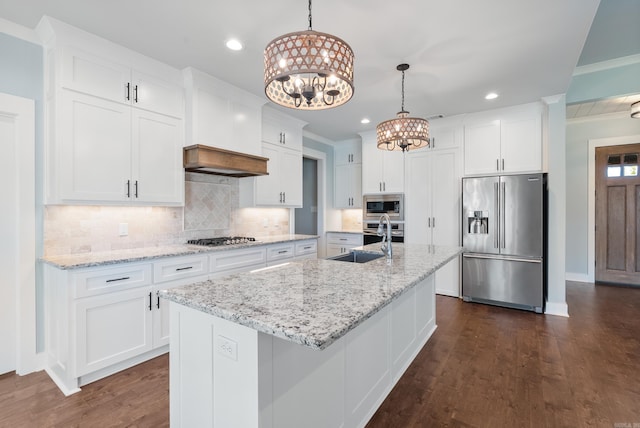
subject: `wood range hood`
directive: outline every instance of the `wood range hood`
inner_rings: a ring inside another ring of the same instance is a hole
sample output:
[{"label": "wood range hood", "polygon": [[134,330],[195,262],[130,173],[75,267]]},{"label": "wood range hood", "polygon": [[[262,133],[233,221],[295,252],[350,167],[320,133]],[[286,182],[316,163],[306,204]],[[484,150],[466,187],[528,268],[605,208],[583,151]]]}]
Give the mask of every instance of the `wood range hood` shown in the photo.
[{"label": "wood range hood", "polygon": [[183,152],[183,164],[186,172],[201,173],[234,177],[247,177],[264,175],[268,175],[267,166],[268,158],[236,152],[218,148],[198,144],[184,147]]}]

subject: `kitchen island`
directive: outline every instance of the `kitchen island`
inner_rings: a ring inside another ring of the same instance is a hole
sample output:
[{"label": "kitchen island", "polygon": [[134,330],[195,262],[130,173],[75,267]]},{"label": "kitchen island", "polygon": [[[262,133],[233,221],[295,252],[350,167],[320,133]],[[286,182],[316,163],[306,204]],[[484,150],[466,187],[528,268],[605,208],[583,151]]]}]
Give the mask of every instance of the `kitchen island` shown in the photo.
[{"label": "kitchen island", "polygon": [[[434,272],[461,252],[461,248],[394,243],[394,258],[389,263],[384,257],[364,263],[351,263],[332,260],[305,260],[163,291],[162,296],[171,301],[170,378],[171,422],[172,427],[355,427],[364,426],[435,330]],[[377,243],[362,248],[369,252],[381,252]]]}]

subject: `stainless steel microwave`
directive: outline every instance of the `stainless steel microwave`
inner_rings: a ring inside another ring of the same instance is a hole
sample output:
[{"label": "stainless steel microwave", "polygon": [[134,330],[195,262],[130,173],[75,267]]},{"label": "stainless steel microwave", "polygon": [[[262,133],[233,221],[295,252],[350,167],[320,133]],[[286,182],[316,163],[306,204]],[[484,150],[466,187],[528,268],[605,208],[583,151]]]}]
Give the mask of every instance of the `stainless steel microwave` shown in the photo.
[{"label": "stainless steel microwave", "polygon": [[397,194],[367,194],[363,196],[363,218],[364,222],[371,221],[378,221],[381,215],[385,213],[389,215],[391,221],[404,221],[404,194],[399,193]]}]

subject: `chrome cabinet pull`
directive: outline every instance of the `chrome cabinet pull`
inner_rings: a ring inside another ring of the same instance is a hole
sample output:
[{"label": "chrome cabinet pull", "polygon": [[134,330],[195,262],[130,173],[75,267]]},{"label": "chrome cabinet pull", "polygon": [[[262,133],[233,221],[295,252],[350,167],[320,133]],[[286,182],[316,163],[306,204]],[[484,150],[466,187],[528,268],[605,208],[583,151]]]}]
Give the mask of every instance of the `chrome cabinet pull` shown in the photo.
[{"label": "chrome cabinet pull", "polygon": [[428,220],[428,226],[430,229],[431,225],[431,217],[429,217]]},{"label": "chrome cabinet pull", "polygon": [[497,157],[496,162],[496,170],[499,171],[499,160]]},{"label": "chrome cabinet pull", "polygon": [[134,102],[137,103],[138,103],[138,85],[135,85],[134,88]]},{"label": "chrome cabinet pull", "polygon": [[151,312],[152,309],[152,294],[153,293],[149,292],[149,305],[148,307]]},{"label": "chrome cabinet pull", "polygon": [[127,180],[126,185],[127,189],[126,194],[127,198],[130,198],[130,180]]},{"label": "chrome cabinet pull", "polygon": [[502,163],[502,170],[504,171],[505,168],[504,159],[503,157],[501,161]]},{"label": "chrome cabinet pull", "polygon": [[432,217],[432,227],[436,228],[434,227],[436,226],[435,224],[435,217]]},{"label": "chrome cabinet pull", "polygon": [[138,180],[136,180],[134,185],[135,187],[135,198],[138,198]]},{"label": "chrome cabinet pull", "polygon": [[286,203],[286,192],[283,192],[283,203]]},{"label": "chrome cabinet pull", "polygon": [[126,89],[125,96],[125,100],[129,101],[130,99],[130,83],[128,82],[125,86],[125,91]]},{"label": "chrome cabinet pull", "polygon": [[157,301],[157,309],[160,309],[160,300],[159,291],[156,291]]}]

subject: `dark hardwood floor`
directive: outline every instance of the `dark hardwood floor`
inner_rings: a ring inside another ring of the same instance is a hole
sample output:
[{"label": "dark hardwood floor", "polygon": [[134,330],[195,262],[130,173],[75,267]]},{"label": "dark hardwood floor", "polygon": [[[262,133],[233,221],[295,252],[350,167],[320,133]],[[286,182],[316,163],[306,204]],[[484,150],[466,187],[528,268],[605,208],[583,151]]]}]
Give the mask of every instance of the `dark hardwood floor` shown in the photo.
[{"label": "dark hardwood floor", "polygon": [[[521,311],[462,302],[453,298],[437,296],[437,330],[367,426],[371,428],[384,427],[612,427],[640,427],[640,289],[568,283],[566,292],[571,318],[538,315]],[[43,372],[21,377],[11,374],[0,376],[0,427],[168,427],[168,356],[163,356],[84,387],[80,393],[65,398]]]}]

